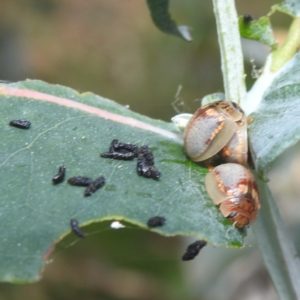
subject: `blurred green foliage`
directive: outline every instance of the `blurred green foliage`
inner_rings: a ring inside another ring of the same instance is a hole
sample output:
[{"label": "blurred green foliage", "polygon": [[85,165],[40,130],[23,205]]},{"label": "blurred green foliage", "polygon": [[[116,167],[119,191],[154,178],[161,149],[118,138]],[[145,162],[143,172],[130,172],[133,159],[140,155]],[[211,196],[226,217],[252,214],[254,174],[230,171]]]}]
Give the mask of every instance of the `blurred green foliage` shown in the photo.
[{"label": "blurred green foliage", "polygon": [[[81,91],[90,91],[129,106],[133,110],[154,118],[168,120],[176,113],[172,107],[179,84],[183,86],[181,97],[185,104],[182,108],[178,100],[179,109],[186,112],[193,112],[199,105],[199,99],[210,93],[223,91],[219,52],[213,8],[211,1],[190,1],[186,3],[176,0],[170,1],[172,18],[179,24],[186,24],[192,28],[193,42],[189,43],[162,33],[153,24],[145,1],[91,0],[87,2],[83,1],[27,0],[20,1],[12,0],[4,5],[1,29],[5,27],[8,33],[3,32],[3,36],[8,35],[7,40],[17,40],[8,45],[6,64],[16,71],[8,77],[8,71],[2,68],[1,79],[12,80],[29,78],[35,78],[72,87]],[[256,0],[249,5],[246,0],[237,2],[241,14],[252,13],[254,16],[267,13],[273,1],[267,1],[263,4]],[[11,50],[17,42],[18,49]],[[18,66],[11,66],[17,62]]]}]

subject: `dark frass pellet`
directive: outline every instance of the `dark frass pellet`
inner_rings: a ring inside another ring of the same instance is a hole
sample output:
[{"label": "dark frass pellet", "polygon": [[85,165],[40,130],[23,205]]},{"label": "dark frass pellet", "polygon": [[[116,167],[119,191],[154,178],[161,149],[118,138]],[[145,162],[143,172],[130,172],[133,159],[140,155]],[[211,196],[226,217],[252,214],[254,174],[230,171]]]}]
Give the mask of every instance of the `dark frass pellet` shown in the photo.
[{"label": "dark frass pellet", "polygon": [[81,238],[85,238],[86,236],[82,230],[80,229],[78,221],[75,219],[71,219],[70,221],[70,225],[73,232],[74,233],[79,237]]},{"label": "dark frass pellet", "polygon": [[99,155],[102,156],[100,157],[107,158],[121,160],[133,160],[136,156],[136,154],[129,152],[125,153],[119,152],[105,152]]},{"label": "dark frass pellet", "polygon": [[166,219],[164,217],[160,216],[154,216],[156,217],[151,217],[148,221],[147,223],[148,227],[152,227],[151,228],[163,226],[166,221]]},{"label": "dark frass pellet", "polygon": [[143,160],[139,160],[137,164],[137,172],[139,176],[142,176],[146,178],[151,178],[157,180],[160,178],[161,174],[156,168],[155,166],[150,166],[146,164],[145,163]]},{"label": "dark frass pellet", "polygon": [[128,143],[123,143],[116,139],[112,141],[109,150],[111,152],[120,152],[122,150],[128,151],[137,154],[138,148],[136,145]]},{"label": "dark frass pellet", "polygon": [[52,179],[53,184],[57,184],[60,183],[64,180],[66,167],[62,165],[61,167],[60,165],[58,172]]},{"label": "dark frass pellet", "polygon": [[86,189],[84,193],[85,198],[86,197],[90,196],[103,186],[105,183],[105,178],[102,176],[100,176],[89,184],[89,185]]},{"label": "dark frass pellet", "polygon": [[139,151],[139,155],[142,155],[144,160],[145,160],[146,163],[150,165],[154,165],[154,158],[153,154],[147,145],[144,145],[140,147]]},{"label": "dark frass pellet", "polygon": [[160,178],[161,174],[157,169],[154,164],[154,158],[153,153],[149,150],[148,146],[144,145],[139,149],[138,153],[137,172],[139,176],[142,176],[147,178],[151,178],[157,180]]},{"label": "dark frass pellet", "polygon": [[111,143],[109,150],[109,152],[105,152],[99,155],[102,156],[100,157],[107,158],[121,160],[131,160],[136,157],[137,157],[138,148],[136,145],[127,143],[123,143],[116,139],[114,139]]},{"label": "dark frass pellet", "polygon": [[198,240],[188,246],[185,253],[183,254],[182,259],[184,261],[186,261],[194,259],[199,253],[202,248],[207,245],[207,242],[203,240]]},{"label": "dark frass pellet", "polygon": [[102,157],[107,158],[121,160],[132,160],[137,156],[137,171],[138,175],[147,178],[151,178],[157,180],[161,177],[161,173],[157,169],[154,164],[154,158],[153,154],[147,145],[142,146],[139,148],[136,144],[123,143],[116,139],[114,139],[111,143],[109,148],[109,152],[105,152],[99,155]]},{"label": "dark frass pellet", "polygon": [[22,129],[29,129],[29,128],[31,124],[31,122],[26,120],[14,120],[10,121],[9,125],[15,127]]},{"label": "dark frass pellet", "polygon": [[68,179],[68,183],[71,185],[78,186],[86,187],[90,185],[93,181],[93,179],[88,177],[78,176],[74,176],[76,177],[72,177]]}]

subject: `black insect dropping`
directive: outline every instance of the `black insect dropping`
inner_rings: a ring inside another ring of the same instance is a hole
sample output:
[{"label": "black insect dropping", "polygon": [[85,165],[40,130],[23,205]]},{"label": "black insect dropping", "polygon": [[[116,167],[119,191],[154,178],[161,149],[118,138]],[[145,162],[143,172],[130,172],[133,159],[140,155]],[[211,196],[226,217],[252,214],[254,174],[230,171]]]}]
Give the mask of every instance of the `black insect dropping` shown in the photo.
[{"label": "black insect dropping", "polygon": [[78,176],[74,177],[72,177],[68,179],[68,183],[71,185],[77,186],[81,186],[86,187],[90,185],[93,181],[93,179],[88,177]]},{"label": "black insect dropping", "polygon": [[22,129],[29,129],[29,128],[31,124],[32,123],[26,120],[13,120],[11,121],[10,121],[9,125],[15,127]]},{"label": "black insect dropping", "polygon": [[136,145],[128,143],[123,143],[116,139],[111,142],[110,151],[111,152],[120,151],[125,150],[133,153],[137,153],[138,149],[138,147]]},{"label": "black insect dropping", "polygon": [[144,161],[138,161],[137,166],[137,171],[138,175],[142,176],[146,178],[151,178],[157,180],[160,178],[161,174],[156,168],[155,166],[150,166],[144,163]]},{"label": "black insect dropping", "polygon": [[100,156],[104,158],[108,158],[120,160],[131,160],[135,158],[136,156],[136,154],[131,152],[124,153],[120,152],[105,152],[100,155]]},{"label": "black insect dropping", "polygon": [[139,148],[137,145],[127,143],[123,143],[116,139],[114,139],[111,143],[109,148],[109,152],[105,152],[100,155],[101,157],[122,160],[133,160],[136,156],[138,160],[137,165],[137,171],[138,175],[148,178],[151,178],[156,180],[160,178],[161,174],[157,169],[154,164],[154,157],[152,153],[147,145],[145,145]]},{"label": "black insect dropping", "polygon": [[138,175],[148,178],[156,179],[156,180],[160,178],[161,174],[156,168],[154,164],[154,158],[153,153],[149,150],[148,146],[144,145],[139,149],[138,154],[137,171]]},{"label": "black insect dropping", "polygon": [[53,177],[52,180],[53,184],[57,184],[62,182],[64,180],[66,167],[62,165],[62,166],[59,167],[58,174]]},{"label": "black insect dropping", "polygon": [[198,240],[188,246],[185,253],[183,254],[182,259],[184,261],[192,260],[193,259],[198,255],[200,251],[207,243],[206,241],[202,240]]},{"label": "black insect dropping", "polygon": [[249,14],[245,14],[243,18],[245,24],[247,24],[251,22],[252,20],[253,22],[253,17]]},{"label": "black insect dropping", "polygon": [[157,227],[163,226],[166,221],[166,219],[164,217],[160,216],[154,216],[156,217],[152,217],[148,220],[147,225],[152,228]]},{"label": "black insect dropping", "polygon": [[100,156],[104,158],[108,158],[120,160],[131,160],[138,156],[137,155],[138,148],[136,145],[127,143],[123,143],[116,139],[114,139],[111,143],[109,150],[109,152],[105,152],[100,155]]},{"label": "black insect dropping", "polygon": [[138,154],[139,158],[144,160],[146,164],[150,165],[154,165],[154,158],[153,154],[147,145],[140,146]]},{"label": "black insect dropping", "polygon": [[70,225],[73,232],[74,233],[79,237],[81,238],[85,238],[86,236],[82,230],[80,229],[78,221],[75,219],[71,219],[70,221]]},{"label": "black insect dropping", "polygon": [[85,197],[90,196],[103,186],[105,183],[105,178],[102,176],[100,176],[89,184],[89,185],[86,189],[84,193],[84,195]]}]

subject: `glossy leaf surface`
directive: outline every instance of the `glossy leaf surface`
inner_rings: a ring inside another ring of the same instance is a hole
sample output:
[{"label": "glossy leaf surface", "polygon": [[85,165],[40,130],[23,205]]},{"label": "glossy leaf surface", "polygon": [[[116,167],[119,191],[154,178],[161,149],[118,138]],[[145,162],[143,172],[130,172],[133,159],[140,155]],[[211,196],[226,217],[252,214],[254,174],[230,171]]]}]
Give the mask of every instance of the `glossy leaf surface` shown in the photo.
[{"label": "glossy leaf surface", "polygon": [[[148,218],[157,215],[164,216],[167,220],[164,226],[152,230],[167,236],[180,235],[193,235],[219,246],[241,246],[243,242],[243,234],[235,228],[224,218],[205,192],[204,181],[207,170],[189,161],[184,155],[181,137],[172,124],[148,118],[135,113],[111,101],[89,93],[80,94],[71,89],[38,81],[27,81],[13,84],[0,84],[0,133],[2,143],[0,149],[1,156],[0,169],[1,176],[0,217],[1,235],[2,246],[0,254],[0,280],[14,282],[30,282],[38,279],[46,261],[49,257],[55,242],[70,232],[70,219],[77,219],[81,226],[101,220],[126,220],[146,229]],[[162,174],[160,181],[139,177],[136,172],[136,161],[119,161],[101,158],[100,153],[107,151],[113,138],[139,145],[147,144],[153,152],[156,166]],[[84,176],[95,178],[103,175],[106,179],[106,185],[90,197],[83,197],[84,188],[71,186],[65,181],[54,186],[51,180],[60,165],[66,165],[66,179],[75,176]],[[29,130],[18,129],[7,125],[11,119],[26,119],[32,122]]]}]

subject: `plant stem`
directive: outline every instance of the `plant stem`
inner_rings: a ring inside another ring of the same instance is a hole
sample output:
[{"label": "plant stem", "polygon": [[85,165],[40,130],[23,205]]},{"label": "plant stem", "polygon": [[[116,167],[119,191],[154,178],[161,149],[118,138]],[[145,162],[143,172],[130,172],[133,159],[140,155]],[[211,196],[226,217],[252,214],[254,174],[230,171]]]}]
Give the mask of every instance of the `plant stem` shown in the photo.
[{"label": "plant stem", "polygon": [[272,61],[271,70],[271,71],[275,72],[279,70],[288,60],[292,58],[295,53],[300,45],[300,17],[296,17],[293,21],[291,25],[286,39],[284,43],[279,49],[274,52]]},{"label": "plant stem", "polygon": [[237,12],[236,12],[234,0],[213,0],[214,9],[217,25],[219,43],[221,54],[221,67],[223,76],[226,100],[235,102],[243,106],[243,102],[246,94],[244,69],[240,35],[239,32]]}]

